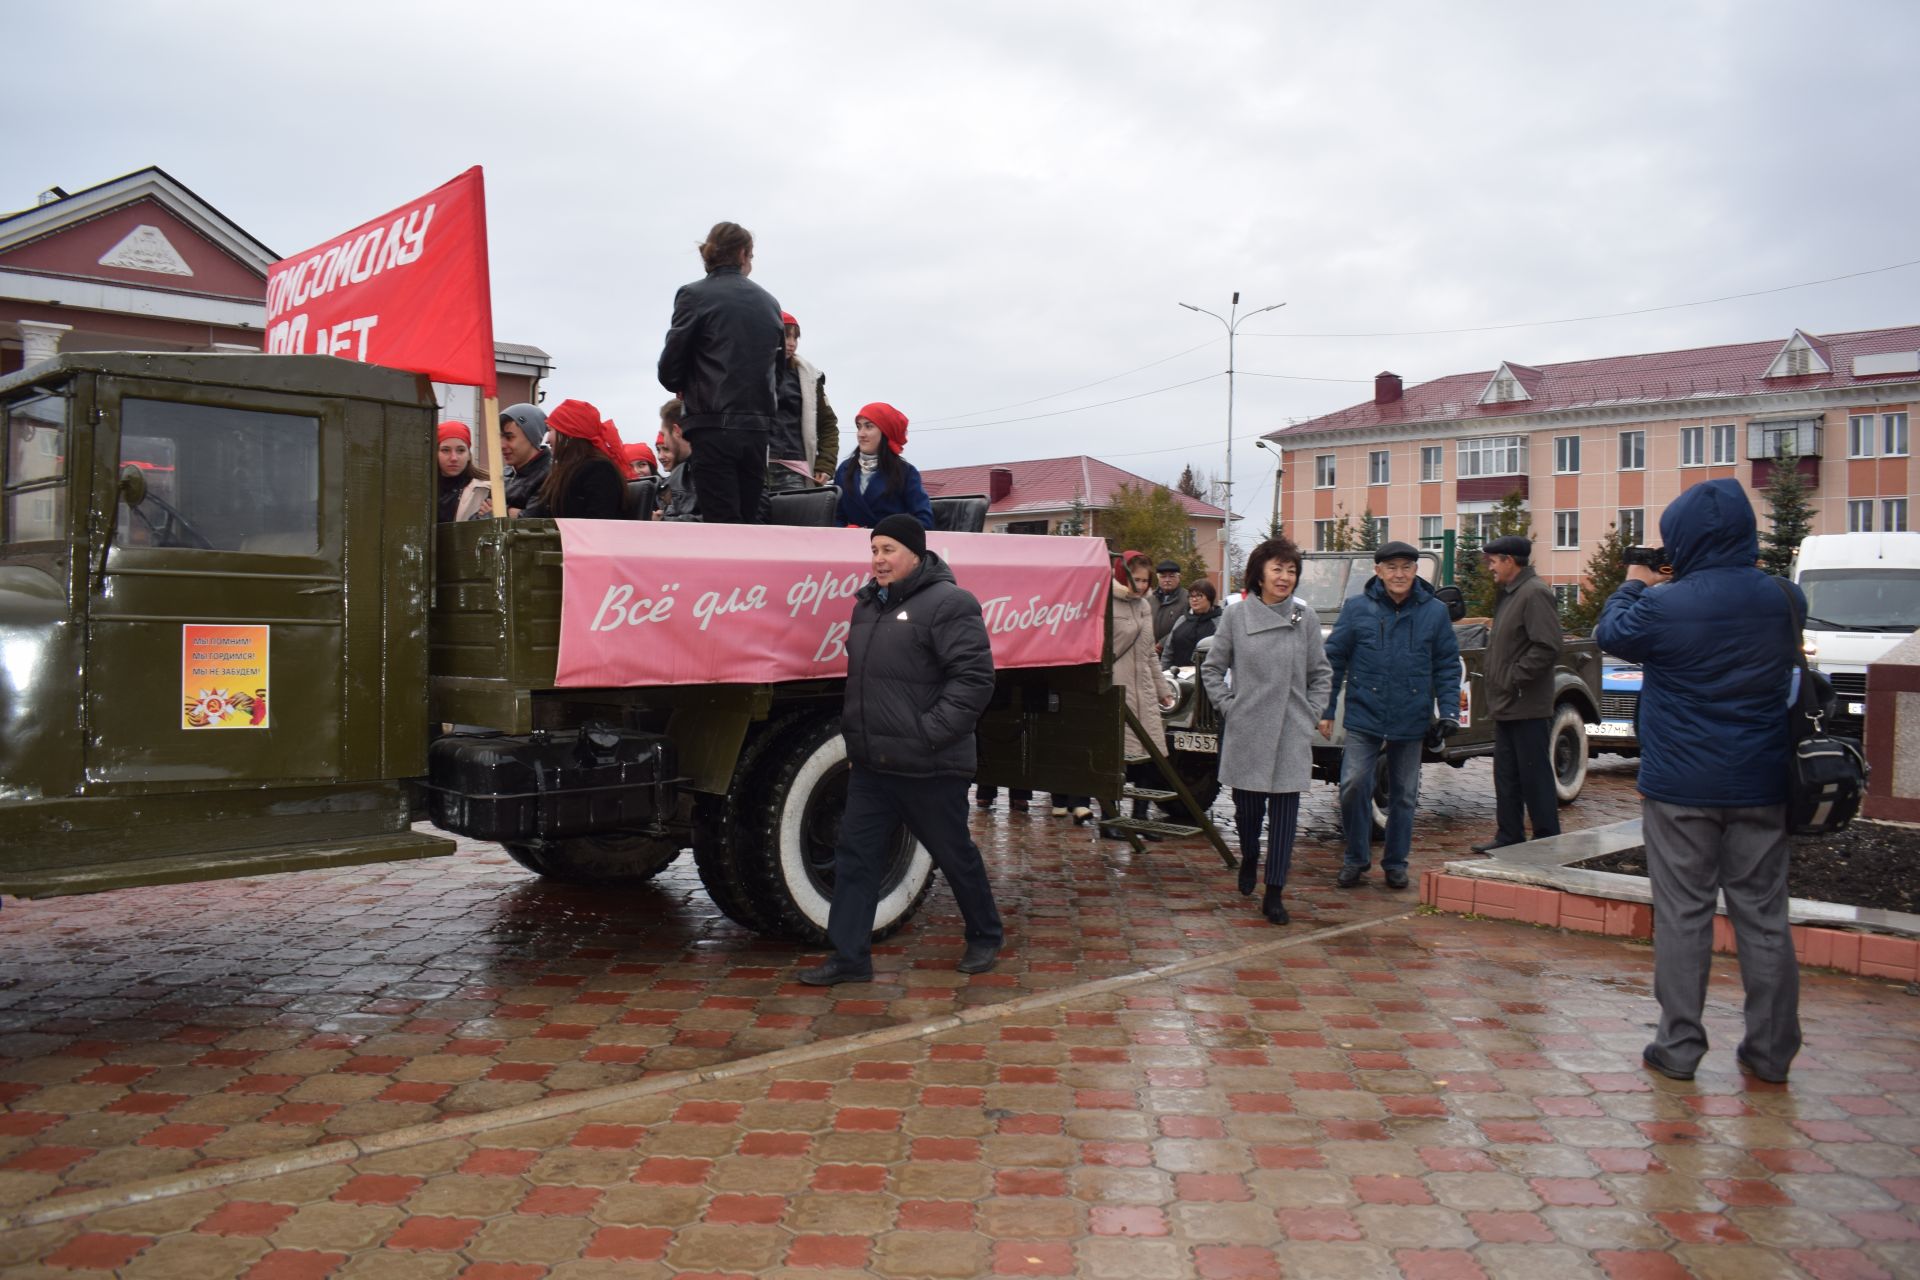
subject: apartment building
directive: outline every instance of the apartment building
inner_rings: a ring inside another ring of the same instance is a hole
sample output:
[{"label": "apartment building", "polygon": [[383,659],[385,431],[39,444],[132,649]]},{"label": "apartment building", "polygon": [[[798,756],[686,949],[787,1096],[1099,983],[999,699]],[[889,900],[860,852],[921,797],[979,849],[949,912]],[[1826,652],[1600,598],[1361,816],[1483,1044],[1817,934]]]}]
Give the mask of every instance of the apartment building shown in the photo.
[{"label": "apartment building", "polygon": [[1563,595],[1574,590],[1598,541],[1617,523],[1637,542],[1657,542],[1660,514],[1687,486],[1728,476],[1746,487],[1766,525],[1759,493],[1783,453],[1792,451],[1811,490],[1815,532],[1920,530],[1920,473],[1911,454],[1912,409],[1920,397],[1920,325],[1827,335],[1797,331],[1784,339],[1536,366],[1513,362],[1408,387],[1392,372],[1377,375],[1373,400],[1269,434],[1284,455],[1284,520],[1302,545],[1324,547],[1338,521],[1371,514],[1386,536],[1437,547],[1444,531],[1484,530],[1501,498],[1517,489],[1531,515],[1536,567]]},{"label": "apartment building", "polygon": [[[1101,515],[1122,485],[1136,489],[1167,487],[1087,455],[923,470],[921,479],[931,496],[986,495],[989,500],[987,532],[1045,534],[1059,532],[1063,523],[1079,517],[1086,526],[1081,532],[1099,537]],[[1189,549],[1200,551],[1209,563],[1218,563],[1224,509],[1169,488],[1170,497],[1187,512]]]}]

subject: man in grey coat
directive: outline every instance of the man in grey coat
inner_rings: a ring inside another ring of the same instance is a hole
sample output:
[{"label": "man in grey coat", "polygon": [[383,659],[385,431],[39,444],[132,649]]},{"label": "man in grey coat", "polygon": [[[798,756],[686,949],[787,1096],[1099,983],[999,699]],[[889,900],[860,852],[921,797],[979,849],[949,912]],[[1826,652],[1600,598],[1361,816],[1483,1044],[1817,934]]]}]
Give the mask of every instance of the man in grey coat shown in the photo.
[{"label": "man in grey coat", "polygon": [[1554,669],[1562,648],[1562,629],[1552,590],[1530,564],[1531,541],[1520,535],[1507,535],[1490,541],[1483,550],[1491,573],[1499,586],[1485,666],[1489,711],[1494,723],[1494,771],[1497,829],[1492,843],[1474,847],[1478,852],[1526,841],[1526,818],[1530,816],[1535,840],[1559,834],[1558,799],[1549,745],[1554,711]]}]

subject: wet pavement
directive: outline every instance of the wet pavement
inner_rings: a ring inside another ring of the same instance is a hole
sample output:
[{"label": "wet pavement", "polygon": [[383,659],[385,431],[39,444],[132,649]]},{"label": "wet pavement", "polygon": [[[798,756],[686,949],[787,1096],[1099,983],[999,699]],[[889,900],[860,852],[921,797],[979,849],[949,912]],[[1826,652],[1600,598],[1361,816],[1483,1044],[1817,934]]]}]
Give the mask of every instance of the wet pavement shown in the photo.
[{"label": "wet pavement", "polygon": [[[1745,1084],[1731,1070],[1732,965],[1715,970],[1715,1053],[1692,1085],[1650,1079],[1636,1065],[1653,1013],[1648,949],[1616,941],[1413,912],[1412,893],[1335,890],[1330,788],[1306,803],[1290,929],[1268,927],[1200,841],[1168,842],[1141,856],[1041,812],[976,819],[1010,928],[1008,958],[989,976],[956,975],[959,924],[944,890],[877,955],[878,981],[818,991],[792,982],[811,954],[753,938],[714,913],[685,864],[627,895],[543,886],[485,846],[425,862],[6,905],[0,928],[0,1212],[36,1213],[231,1162],[356,1138],[371,1149],[411,1125],[447,1118],[463,1136],[52,1222],[0,1236],[7,1274],[525,1277],[694,1273],[924,1275],[1500,1275],[1549,1263],[1569,1275],[1920,1275],[1920,1002],[1888,983],[1808,975],[1808,1048],[1788,1089]],[[1414,870],[1458,854],[1490,830],[1485,764],[1427,771]],[[1631,766],[1601,766],[1565,822],[1589,826],[1632,816]]]}]

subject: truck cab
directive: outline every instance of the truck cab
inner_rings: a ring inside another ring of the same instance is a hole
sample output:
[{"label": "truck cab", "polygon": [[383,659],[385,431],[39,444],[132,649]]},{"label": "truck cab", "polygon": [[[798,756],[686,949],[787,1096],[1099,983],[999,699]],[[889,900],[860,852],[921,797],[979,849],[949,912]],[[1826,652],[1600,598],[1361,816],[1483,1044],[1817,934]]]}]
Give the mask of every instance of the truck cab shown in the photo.
[{"label": "truck cab", "polygon": [[1842,735],[1863,739],[1866,704],[1866,669],[1920,626],[1920,532],[1814,534],[1800,542],[1792,576],[1808,598],[1803,641],[1809,663],[1831,678],[1837,697],[1836,713],[1830,727]]}]

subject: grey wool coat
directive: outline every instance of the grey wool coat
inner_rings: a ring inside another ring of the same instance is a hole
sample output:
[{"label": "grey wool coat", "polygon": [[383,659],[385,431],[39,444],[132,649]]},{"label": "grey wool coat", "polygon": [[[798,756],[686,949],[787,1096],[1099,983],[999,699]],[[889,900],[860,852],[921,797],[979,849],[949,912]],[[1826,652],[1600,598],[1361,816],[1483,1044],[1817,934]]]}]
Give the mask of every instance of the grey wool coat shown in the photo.
[{"label": "grey wool coat", "polygon": [[1296,599],[1286,600],[1278,611],[1252,595],[1230,606],[1219,624],[1199,675],[1210,698],[1226,719],[1219,756],[1219,779],[1226,786],[1264,792],[1301,792],[1310,788],[1312,747],[1319,717],[1332,692],[1332,673],[1316,612]]}]

